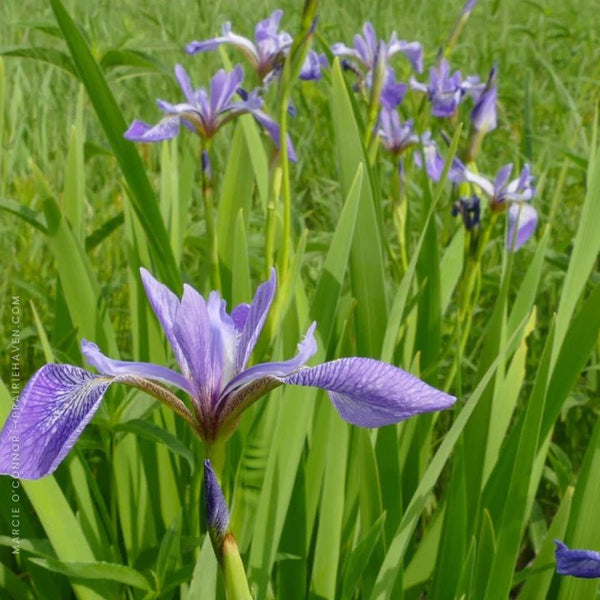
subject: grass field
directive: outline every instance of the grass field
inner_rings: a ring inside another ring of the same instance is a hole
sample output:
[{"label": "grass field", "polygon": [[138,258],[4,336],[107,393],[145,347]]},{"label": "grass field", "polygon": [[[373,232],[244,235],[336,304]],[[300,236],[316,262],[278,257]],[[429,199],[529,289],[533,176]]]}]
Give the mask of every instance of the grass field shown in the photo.
[{"label": "grass field", "polygon": [[[207,534],[201,459],[213,458],[253,597],[286,599],[596,599],[598,582],[557,575],[553,539],[564,540],[570,547],[600,550],[600,445],[598,360],[600,351],[600,158],[597,135],[600,64],[599,20],[594,2],[479,0],[453,48],[445,45],[464,4],[459,1],[320,2],[312,48],[329,56],[320,81],[291,80],[286,69],[264,92],[265,111],[287,127],[298,160],[290,163],[249,114],[226,124],[208,144],[184,129],[174,140],[151,144],[126,142],[122,133],[136,118],[154,124],[162,117],[155,100],[183,101],[172,70],[177,62],[187,68],[195,87],[206,87],[217,69],[243,63],[248,90],[258,82],[241,53],[231,46],[189,57],[182,49],[188,42],[214,37],[229,20],[234,32],[253,39],[255,23],[283,7],[282,28],[301,39],[303,2],[98,2],[8,0],[0,4],[0,246],[3,258],[0,375],[0,424],[30,376],[48,362],[85,366],[80,340],[94,340],[109,357],[174,366],[173,354],[151,310],[138,274],[142,266],[180,295],[184,282],[206,295],[218,286],[229,308],[248,301],[275,265],[279,288],[251,364],[289,359],[312,321],[317,321],[317,353],[310,365],[349,356],[372,357],[401,367],[458,399],[454,407],[377,429],[360,428],[341,420],[322,390],[296,386],[278,387],[246,410],[232,436],[216,450],[198,439],[185,421],[141,390],[115,384],[75,447],[54,474],[34,481],[0,477],[0,598],[226,598],[247,598],[230,591],[228,568],[220,569]],[[505,209],[482,197],[481,224],[469,231],[451,211],[459,196],[474,194],[475,186],[449,183],[451,156],[464,157],[471,133],[469,95],[452,118],[435,118],[425,97],[409,90],[399,108],[400,119],[413,118],[417,132],[430,131],[447,163],[440,180],[433,182],[409,155],[427,158],[420,142],[403,155],[403,174],[374,131],[380,105],[357,93],[356,76],[331,55],[334,42],[350,44],[367,20],[386,42],[391,36],[423,44],[425,71],[418,75],[400,54],[390,59],[400,81],[425,81],[444,50],[452,68],[485,81],[493,64],[497,69],[497,127],[485,136],[479,156],[466,167],[492,179],[504,164],[515,163],[512,179],[529,163],[537,192],[530,203],[540,216],[535,234],[516,252],[507,251]],[[201,151],[210,152],[212,177],[202,168]]]}]

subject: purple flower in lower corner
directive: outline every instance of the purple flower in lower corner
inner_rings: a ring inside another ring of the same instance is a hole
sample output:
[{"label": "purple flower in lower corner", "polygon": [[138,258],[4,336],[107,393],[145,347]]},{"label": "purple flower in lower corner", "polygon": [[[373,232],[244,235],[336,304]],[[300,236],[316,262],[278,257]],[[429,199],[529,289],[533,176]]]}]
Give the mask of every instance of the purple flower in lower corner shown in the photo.
[{"label": "purple flower in lower corner", "polygon": [[[12,470],[12,438],[20,441],[20,477],[28,479],[36,479],[52,473],[66,456],[98,408],[104,394],[111,383],[122,383],[142,390],[164,402],[185,418],[207,445],[231,435],[245,409],[272,389],[284,384],[319,387],[327,391],[332,402],[342,418],[353,424],[366,427],[377,427],[397,422],[417,414],[444,409],[452,405],[456,399],[428,385],[416,377],[394,366],[369,358],[343,358],[312,367],[304,366],[317,349],[314,333],[316,323],[310,326],[294,358],[284,361],[258,364],[248,367],[250,357],[267,317],[276,289],[275,270],[268,281],[259,286],[251,304],[240,304],[229,313],[219,292],[211,292],[206,300],[191,286],[185,284],[181,299],[142,268],[141,276],[149,301],[173,351],[179,370],[148,363],[113,360],[105,356],[95,344],[82,340],[82,351],[87,361],[100,374],[95,374],[71,365],[51,364],[42,367],[30,380],[0,433],[0,473],[9,474]],[[182,402],[167,386],[175,387],[188,395],[189,403]]]},{"label": "purple flower in lower corner", "polygon": [[[178,134],[181,125],[193,131],[206,140],[211,139],[221,127],[239,115],[247,113],[251,114],[256,120],[269,134],[277,146],[279,145],[279,125],[262,110],[263,102],[257,92],[245,93],[241,87],[244,77],[243,69],[239,64],[229,73],[221,69],[212,77],[208,91],[203,88],[193,89],[189,76],[183,66],[175,65],[175,75],[185,98],[185,102],[176,104],[158,100],[158,106],[166,114],[158,124],[153,125],[137,120],[132,123],[124,135],[127,140],[138,142],[157,142],[173,138]],[[291,158],[295,161],[295,154],[288,136],[288,150]],[[239,98],[233,98],[237,94]]]},{"label": "purple flower in lower corner", "polygon": [[569,549],[562,541],[554,540],[556,546],[555,553],[558,574],[582,578],[600,578],[600,552],[588,550],[576,549]]}]

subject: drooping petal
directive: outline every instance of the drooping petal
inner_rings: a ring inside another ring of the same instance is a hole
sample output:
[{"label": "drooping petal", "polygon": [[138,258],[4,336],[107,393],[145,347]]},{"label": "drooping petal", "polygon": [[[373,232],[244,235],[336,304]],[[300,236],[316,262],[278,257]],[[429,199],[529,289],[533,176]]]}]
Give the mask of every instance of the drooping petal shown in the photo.
[{"label": "drooping petal", "polygon": [[430,386],[411,374],[391,365],[370,358],[344,358],[309,368],[304,368],[284,378],[286,383],[318,387],[326,390],[341,417],[352,424],[364,427],[378,427],[395,423],[418,414],[445,409],[449,407],[455,402],[455,398]]},{"label": "drooping petal", "polygon": [[408,59],[413,69],[418,73],[422,73],[423,69],[423,50],[422,45],[418,42],[407,42],[403,40],[398,40],[396,32],[393,32],[387,47],[388,57],[398,52],[402,52]]},{"label": "drooping petal", "polygon": [[556,545],[555,556],[557,564],[557,572],[562,575],[568,575],[581,578],[600,578],[600,553],[595,551],[576,549],[570,549],[563,543],[558,540],[554,540]]},{"label": "drooping petal", "polygon": [[[270,117],[263,111],[259,109],[250,109],[249,111],[260,125],[264,128],[273,140],[277,148],[280,148],[280,129],[279,124]],[[286,138],[288,154],[289,159],[293,162],[296,162],[297,158],[295,152],[290,136],[287,134]]]},{"label": "drooping petal", "polygon": [[110,378],[96,376],[78,367],[61,364],[48,364],[35,373],[21,394],[0,435],[0,473],[27,479],[37,479],[52,473],[67,455],[98,408],[105,392],[111,382]]},{"label": "drooping petal", "polygon": [[228,42],[227,38],[221,36],[201,41],[193,41],[187,44],[184,49],[186,53],[192,55],[198,53],[215,50],[222,44]]},{"label": "drooping petal", "polygon": [[334,56],[349,56],[360,60],[360,56],[357,51],[357,50],[346,45],[338,42],[331,46],[331,51]]},{"label": "drooping petal", "polygon": [[121,361],[108,358],[102,353],[96,344],[83,339],[81,345],[81,351],[87,362],[98,370],[101,374],[113,377],[122,376],[134,376],[146,379],[161,381],[175,386],[192,395],[193,390],[187,379],[179,373],[163,366],[145,362]]},{"label": "drooping petal", "polygon": [[216,547],[220,546],[228,530],[230,517],[228,509],[221,489],[211,464],[210,460],[204,460],[204,467],[205,514],[207,525]]},{"label": "drooping petal", "polygon": [[[246,365],[255,346],[259,336],[262,330],[272,303],[276,288],[276,270],[272,268],[270,274],[269,280],[261,284],[257,289],[251,305],[250,305],[247,313],[244,318],[244,323],[238,346],[235,362],[235,371],[236,375],[242,372]],[[232,316],[241,307],[237,307]]]},{"label": "drooping petal", "polygon": [[536,209],[528,203],[523,202],[515,203],[510,204],[508,211],[508,223],[507,248],[512,251],[518,251],[533,235],[537,227],[538,219],[538,215]]},{"label": "drooping petal", "polygon": [[159,123],[154,126],[139,120],[133,122],[124,134],[125,138],[131,141],[140,142],[156,142],[171,139],[176,136],[179,131],[180,124],[180,120],[178,116],[171,116],[161,120]]},{"label": "drooping petal", "polygon": [[394,70],[389,66],[386,70],[380,98],[381,105],[389,110],[394,109],[403,101],[407,91],[407,85],[396,81]]}]

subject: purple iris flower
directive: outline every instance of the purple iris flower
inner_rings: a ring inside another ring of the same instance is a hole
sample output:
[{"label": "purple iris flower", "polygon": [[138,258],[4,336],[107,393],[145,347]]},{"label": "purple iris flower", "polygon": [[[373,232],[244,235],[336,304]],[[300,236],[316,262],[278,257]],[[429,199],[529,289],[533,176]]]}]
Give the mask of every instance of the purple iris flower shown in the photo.
[{"label": "purple iris flower", "polygon": [[272,13],[270,17],[258,23],[255,28],[255,42],[247,38],[232,32],[230,22],[223,24],[221,36],[202,41],[193,41],[186,45],[185,50],[189,55],[214,50],[223,44],[230,44],[241,50],[250,62],[261,81],[274,72],[279,71],[285,57],[291,48],[293,40],[290,34],[284,31],[278,31],[281,19],[283,15],[283,10],[279,9]]},{"label": "purple iris flower", "polygon": [[563,575],[568,575],[581,578],[600,578],[600,552],[593,551],[589,550],[573,549],[568,548],[562,541],[554,540],[556,546],[555,553],[558,574]]},{"label": "purple iris flower", "polygon": [[324,53],[318,53],[311,49],[307,54],[299,75],[300,79],[307,81],[316,81],[322,78],[322,69],[329,67],[329,61]]},{"label": "purple iris flower", "polygon": [[[420,140],[423,149],[423,153],[425,160],[425,168],[428,176],[432,181],[437,182],[440,180],[444,169],[444,161],[438,149],[437,144],[431,137],[431,133],[428,131],[421,135]],[[423,168],[423,163],[422,156],[420,150],[414,153],[414,161],[418,168]]]},{"label": "purple iris flower", "polygon": [[496,112],[497,104],[497,86],[496,82],[497,76],[497,70],[494,65],[491,70],[485,87],[477,99],[470,116],[471,122],[475,130],[484,134],[489,132],[495,129],[497,125],[497,116]]},{"label": "purple iris flower", "polygon": [[[368,358],[343,358],[311,367],[303,366],[317,350],[314,334],[315,322],[310,326],[294,358],[286,361],[264,363],[248,367],[248,361],[266,320],[276,289],[275,270],[268,281],[259,286],[251,304],[240,304],[228,315],[224,301],[218,292],[211,292],[206,300],[191,286],[185,285],[181,299],[141,268],[141,276],[149,301],[170,344],[179,366],[179,371],[150,363],[113,360],[103,355],[96,344],[82,340],[82,352],[86,359],[100,374],[94,374],[79,367],[62,364],[49,364],[37,371],[26,386],[0,434],[0,473],[9,474],[14,470],[12,447],[14,439],[20,440],[19,476],[26,479],[36,479],[52,473],[67,455],[96,411],[108,387],[113,383],[122,383],[141,389],[166,403],[187,420],[207,445],[228,437],[235,428],[243,410],[271,390],[283,384],[310,386],[325,389],[341,417],[350,423],[365,427],[377,427],[397,422],[418,414],[447,408],[455,402],[455,398],[428,385],[416,377],[394,366]],[[167,384],[187,393],[191,410],[163,384]]]},{"label": "purple iris flower", "polygon": [[374,70],[382,47],[387,59],[400,51],[407,57],[415,71],[421,73],[423,69],[423,52],[421,44],[417,42],[409,42],[398,40],[396,32],[392,33],[390,41],[386,43],[378,40],[373,26],[370,22],[366,22],[363,27],[363,35],[358,34],[354,36],[354,48],[349,47],[342,43],[336,43],[331,48],[333,54],[342,57],[349,57],[356,60],[366,72]]},{"label": "purple iris flower", "polygon": [[538,216],[536,209],[530,204],[530,200],[535,196],[536,191],[532,184],[532,178],[529,165],[524,166],[518,178],[509,181],[513,168],[513,164],[508,164],[501,168],[493,182],[484,177],[469,171],[458,159],[454,159],[449,175],[449,179],[456,183],[467,181],[479,187],[491,202],[491,210],[496,211],[508,210],[508,228],[507,247],[513,251],[520,249],[523,244],[531,238],[537,228]]},{"label": "purple iris flower", "polygon": [[378,133],[382,141],[384,147],[393,154],[399,154],[408,148],[419,143],[419,138],[414,132],[413,119],[401,122],[398,113],[396,109],[391,110],[385,107],[380,110]]},{"label": "purple iris flower", "polygon": [[378,39],[371,23],[367,21],[363,27],[363,35],[355,35],[353,49],[342,43],[335,43],[331,49],[334,55],[347,58],[342,61],[342,65],[348,70],[352,70],[359,78],[359,89],[364,84],[368,90],[372,87],[374,74],[383,68],[383,80],[381,89],[380,100],[383,107],[393,109],[401,103],[407,91],[407,85],[397,82],[394,70],[388,63],[390,57],[399,52],[405,54],[416,71],[421,72],[423,64],[423,55],[422,46],[417,42],[407,42],[397,39],[397,34],[393,32],[389,42]]},{"label": "purple iris flower", "polygon": [[[244,78],[243,69],[239,64],[229,73],[221,69],[212,77],[208,93],[204,88],[193,89],[188,74],[182,65],[177,64],[175,68],[175,75],[186,99],[185,103],[173,104],[160,100],[156,101],[159,107],[166,115],[158,124],[153,125],[137,120],[132,123],[124,135],[127,140],[138,142],[157,142],[173,138],[178,134],[181,124],[206,139],[212,138],[219,129],[234,118],[245,113],[251,114],[260,125],[264,127],[279,148],[280,129],[278,124],[262,110],[263,102],[256,91],[247,94],[240,87]],[[291,160],[296,159],[291,142],[288,136],[288,149]],[[239,100],[232,99],[236,93],[240,96]]]},{"label": "purple iris flower", "polygon": [[430,69],[430,78],[429,85],[422,84],[413,77],[410,81],[411,88],[420,92],[426,93],[432,104],[432,115],[438,117],[450,117],[454,115],[459,104],[468,92],[479,94],[484,86],[479,83],[479,76],[470,76],[463,80],[460,70],[451,74],[449,65],[446,59],[442,59],[438,65]]}]

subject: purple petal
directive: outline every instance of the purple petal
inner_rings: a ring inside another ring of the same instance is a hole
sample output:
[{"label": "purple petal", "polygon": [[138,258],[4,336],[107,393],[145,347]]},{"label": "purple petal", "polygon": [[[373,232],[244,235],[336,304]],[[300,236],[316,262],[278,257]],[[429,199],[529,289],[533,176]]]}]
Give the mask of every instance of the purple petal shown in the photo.
[{"label": "purple petal", "polygon": [[456,90],[454,91],[434,94],[431,99],[432,103],[432,115],[441,118],[448,118],[453,116],[460,102],[461,94],[460,90]]},{"label": "purple petal", "polygon": [[175,70],[175,76],[183,92],[186,99],[189,104],[194,104],[194,95],[193,90],[188,73],[182,65],[176,63]]},{"label": "purple petal", "polygon": [[508,227],[507,244],[507,248],[512,251],[518,251],[533,235],[537,227],[538,219],[538,215],[536,209],[529,204],[524,203],[511,203],[508,210],[508,218],[509,222]]},{"label": "purple petal", "polygon": [[570,549],[563,543],[558,540],[554,540],[556,545],[555,556],[557,564],[557,572],[562,575],[568,575],[581,578],[600,578],[600,553],[590,550]]},{"label": "purple petal", "polygon": [[471,12],[477,3],[478,0],[467,0],[461,12],[461,16]]},{"label": "purple petal", "polygon": [[342,43],[336,43],[331,46],[331,51],[334,56],[350,56],[357,59],[360,59],[360,55],[358,54],[357,50],[353,49]]},{"label": "purple petal", "polygon": [[198,408],[209,409],[203,404],[211,401],[220,377],[220,364],[213,364],[216,358],[212,352],[209,317],[205,300],[195,289],[186,283],[180,305],[174,320],[173,332],[189,366],[191,378],[197,391],[196,400],[202,404]]},{"label": "purple petal", "polygon": [[172,348],[184,376],[187,378],[191,377],[191,371],[187,359],[182,350],[173,329],[176,315],[180,305],[180,300],[168,287],[158,281],[145,268],[140,268],[140,274],[145,291],[151,306]]},{"label": "purple petal", "polygon": [[137,120],[133,122],[124,134],[125,138],[131,141],[140,142],[156,142],[171,139],[177,135],[179,131],[180,121],[178,116],[173,116],[162,119],[158,124],[153,126],[141,121]]},{"label": "purple petal", "polygon": [[396,82],[394,70],[389,66],[386,71],[380,98],[381,105],[388,109],[395,109],[404,99],[407,89],[407,84]]},{"label": "purple petal", "polygon": [[316,81],[321,79],[322,75],[322,68],[328,66],[328,61],[324,53],[319,54],[313,50],[310,50],[307,55],[299,75],[300,79],[307,81]]},{"label": "purple petal", "polygon": [[210,460],[204,460],[204,467],[205,512],[207,525],[215,542],[217,547],[220,546],[228,530],[230,517],[228,509],[221,489],[215,474],[212,468]]},{"label": "purple petal", "polygon": [[0,473],[8,474],[25,479],[37,479],[52,473],[67,455],[96,411],[111,380],[104,377],[98,377],[76,366],[50,364],[43,367],[35,373],[21,394],[0,435]]},{"label": "purple petal", "polygon": [[[265,128],[268,133],[273,140],[277,148],[280,148],[280,128],[277,122],[270,117],[263,111],[259,109],[250,109],[249,111],[261,126]],[[290,136],[288,133],[286,137],[287,143],[288,157],[292,162],[296,162],[297,158],[295,152]]]},{"label": "purple petal", "polygon": [[512,172],[513,168],[513,164],[509,163],[501,168],[496,177],[494,181],[494,195],[496,195],[505,187]]},{"label": "purple petal", "polygon": [[248,317],[251,308],[250,304],[242,303],[233,309],[231,313],[231,317],[234,323],[237,330],[241,332],[243,329]]},{"label": "purple petal", "polygon": [[81,351],[87,362],[98,370],[101,374],[116,377],[122,375],[129,375],[136,376],[146,379],[161,381],[175,386],[190,394],[194,392],[188,381],[181,374],[166,367],[145,362],[136,362],[115,360],[107,357],[102,353],[96,344],[83,339],[81,345]]},{"label": "purple petal", "polygon": [[227,41],[224,37],[217,37],[201,41],[193,41],[189,43],[185,46],[185,53],[192,55],[198,53],[215,50],[221,45]]},{"label": "purple petal", "polygon": [[341,417],[352,424],[364,427],[378,427],[398,422],[414,415],[448,408],[455,402],[455,398],[430,386],[411,374],[391,365],[370,358],[344,358],[313,367],[302,369],[285,378],[286,383],[318,387],[326,390]]},{"label": "purple petal", "polygon": [[277,9],[266,19],[258,22],[255,28],[255,39],[258,41],[262,41],[276,35],[283,13],[283,9]]},{"label": "purple petal", "polygon": [[495,129],[497,125],[496,107],[497,101],[497,85],[492,85],[489,89],[485,90],[480,96],[471,113],[470,118],[473,125],[476,130],[486,133]]},{"label": "purple petal", "polygon": [[213,118],[225,109],[231,98],[243,81],[244,75],[243,69],[240,65],[236,65],[232,72],[228,73],[221,68],[213,77],[210,84],[210,111]]},{"label": "purple petal", "polygon": [[422,73],[423,69],[423,50],[422,45],[418,42],[407,42],[403,40],[398,40],[397,37],[396,32],[393,32],[390,41],[387,46],[387,52],[389,57],[398,52],[402,52],[407,57],[413,68],[417,73]]},{"label": "purple petal", "polygon": [[226,311],[226,302],[221,297],[220,292],[212,291],[209,295],[206,305],[209,322],[210,336],[210,345],[213,368],[214,388],[220,390],[223,385],[238,373],[234,370],[238,345],[239,333],[232,318]]},{"label": "purple petal", "polygon": [[283,382],[287,382],[285,378],[302,367],[317,351],[317,345],[313,334],[317,323],[313,323],[309,328],[303,340],[298,346],[298,353],[294,358],[286,361],[262,363],[251,367],[241,373],[228,384],[222,394],[222,398],[225,402],[229,402],[230,397],[241,393],[243,396],[242,388],[263,378],[277,379]]},{"label": "purple petal", "polygon": [[255,346],[259,336],[262,330],[272,303],[276,288],[276,270],[272,268],[270,274],[269,280],[260,285],[257,289],[254,298],[244,319],[244,325],[238,345],[237,355],[235,361],[235,373],[238,374],[242,372],[246,365]]}]

